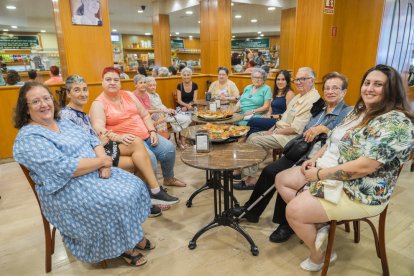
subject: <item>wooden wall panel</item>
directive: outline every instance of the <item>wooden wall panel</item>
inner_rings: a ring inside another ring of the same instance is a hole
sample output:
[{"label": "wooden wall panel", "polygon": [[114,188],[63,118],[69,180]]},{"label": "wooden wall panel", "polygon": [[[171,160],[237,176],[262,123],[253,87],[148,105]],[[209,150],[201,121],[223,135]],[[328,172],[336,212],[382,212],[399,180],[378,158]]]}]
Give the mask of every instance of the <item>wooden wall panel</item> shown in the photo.
[{"label": "wooden wall panel", "polygon": [[201,45],[200,47],[200,39],[198,38],[194,38],[190,39],[188,38],[184,38],[184,47],[190,49],[200,49]]},{"label": "wooden wall panel", "polygon": [[284,69],[293,70],[293,56],[295,44],[296,18],[296,8],[292,8],[288,9],[282,10],[281,21],[280,50],[279,68]]},{"label": "wooden wall panel", "polygon": [[100,13],[101,11],[103,26],[92,26],[72,25],[71,20],[71,14],[70,1],[52,1],[54,10],[54,17],[58,43],[60,60],[62,69],[62,74],[64,78],[72,74],[81,74],[87,81],[92,82],[100,81],[102,69],[113,64],[112,49],[110,34],[110,23],[108,7],[108,0],[101,0]]},{"label": "wooden wall panel", "polygon": [[154,15],[152,24],[153,30],[154,52],[155,64],[159,66],[163,66],[167,67],[171,65],[171,51],[170,36],[170,32],[169,15],[163,14]]}]

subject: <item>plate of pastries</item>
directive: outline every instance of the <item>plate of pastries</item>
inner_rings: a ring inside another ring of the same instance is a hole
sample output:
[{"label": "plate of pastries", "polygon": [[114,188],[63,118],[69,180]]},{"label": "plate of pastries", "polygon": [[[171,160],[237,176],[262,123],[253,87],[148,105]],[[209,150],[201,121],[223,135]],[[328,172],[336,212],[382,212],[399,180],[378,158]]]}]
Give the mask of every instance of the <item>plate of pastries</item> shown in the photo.
[{"label": "plate of pastries", "polygon": [[206,131],[209,133],[211,141],[216,142],[222,141],[226,140],[230,138],[236,138],[244,136],[249,131],[250,127],[248,126],[239,126],[233,125],[217,124],[207,123],[200,128],[200,130]]},{"label": "plate of pastries", "polygon": [[232,117],[233,115],[233,111],[228,110],[216,111],[215,112],[206,110],[201,110],[197,112],[197,116],[202,119],[205,120],[213,121],[216,120],[226,120]]}]

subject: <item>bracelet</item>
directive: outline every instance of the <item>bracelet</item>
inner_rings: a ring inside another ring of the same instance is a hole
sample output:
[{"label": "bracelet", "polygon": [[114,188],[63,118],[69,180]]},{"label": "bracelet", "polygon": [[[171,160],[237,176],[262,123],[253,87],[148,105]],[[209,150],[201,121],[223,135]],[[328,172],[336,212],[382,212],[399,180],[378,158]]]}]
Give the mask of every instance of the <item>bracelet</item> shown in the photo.
[{"label": "bracelet", "polygon": [[254,115],[256,112],[255,110],[252,111]]},{"label": "bracelet", "polygon": [[150,135],[152,131],[153,132],[157,133],[157,131],[155,130],[149,130],[148,132]]},{"label": "bracelet", "polygon": [[317,180],[320,181],[321,180],[319,174],[319,173],[321,170],[322,169],[318,169],[317,172]]}]

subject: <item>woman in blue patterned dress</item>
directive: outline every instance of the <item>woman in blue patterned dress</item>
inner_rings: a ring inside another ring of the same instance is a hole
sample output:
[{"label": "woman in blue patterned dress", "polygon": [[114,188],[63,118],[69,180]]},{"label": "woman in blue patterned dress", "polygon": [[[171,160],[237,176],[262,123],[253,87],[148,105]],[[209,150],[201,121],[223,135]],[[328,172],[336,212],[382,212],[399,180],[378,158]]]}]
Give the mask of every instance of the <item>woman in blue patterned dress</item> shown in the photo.
[{"label": "woman in blue patterned dress", "polygon": [[[407,160],[414,145],[414,116],[410,110],[401,77],[395,69],[386,65],[377,65],[366,72],[362,80],[360,96],[353,111],[348,115],[340,125],[333,129],[325,145],[309,160],[305,161],[301,167],[296,167],[283,171],[276,176],[276,186],[283,199],[287,202],[286,216],[289,224],[298,236],[306,244],[310,251],[310,256],[300,264],[301,268],[308,271],[319,271],[323,266],[324,253],[323,243],[327,236],[329,225],[318,229],[316,226],[331,220],[355,219],[377,215],[385,209],[394,190],[397,175],[401,165]],[[306,183],[310,183],[310,189],[295,196],[298,190]],[[333,251],[331,261],[336,260],[337,256]]]},{"label": "woman in blue patterned dress", "polygon": [[42,212],[49,222],[59,230],[66,246],[77,259],[92,263],[121,256],[131,265],[143,265],[147,261],[138,249],[143,248],[149,249],[141,225],[148,216],[150,209],[150,198],[144,183],[134,175],[112,166],[112,158],[106,155],[98,139],[70,121],[60,118],[57,105],[47,87],[37,82],[28,82],[20,90],[15,112],[15,127],[20,130],[15,140],[13,151],[15,160],[29,169],[32,178],[36,184],[36,190],[41,204]]}]

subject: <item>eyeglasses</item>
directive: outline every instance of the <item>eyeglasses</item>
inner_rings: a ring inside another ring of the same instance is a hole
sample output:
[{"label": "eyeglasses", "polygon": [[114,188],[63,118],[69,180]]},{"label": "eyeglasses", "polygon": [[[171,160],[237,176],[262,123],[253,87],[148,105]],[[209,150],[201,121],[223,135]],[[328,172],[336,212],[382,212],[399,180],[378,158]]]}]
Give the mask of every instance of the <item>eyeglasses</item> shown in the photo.
[{"label": "eyeglasses", "polygon": [[42,103],[40,102],[45,102],[47,104],[53,102],[53,97],[51,96],[46,96],[40,99],[36,99],[31,101],[32,102],[27,102],[27,104],[29,104],[33,106],[38,106]]},{"label": "eyeglasses", "polygon": [[300,83],[298,82],[303,83],[305,82],[305,81],[309,79],[314,79],[311,77],[304,77],[300,78],[297,78],[292,81],[295,83]]},{"label": "eyeglasses", "polygon": [[263,78],[261,77],[255,76],[250,77],[254,80],[263,80]]},{"label": "eyeglasses", "polygon": [[333,87],[326,86],[328,87],[324,87],[324,91],[332,91],[337,92],[342,90],[342,88],[337,86],[331,86]]}]

